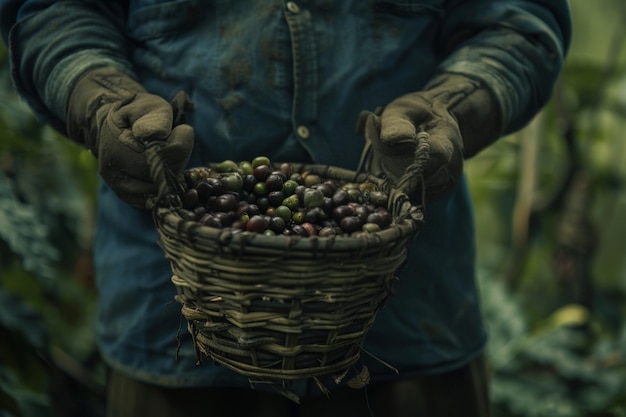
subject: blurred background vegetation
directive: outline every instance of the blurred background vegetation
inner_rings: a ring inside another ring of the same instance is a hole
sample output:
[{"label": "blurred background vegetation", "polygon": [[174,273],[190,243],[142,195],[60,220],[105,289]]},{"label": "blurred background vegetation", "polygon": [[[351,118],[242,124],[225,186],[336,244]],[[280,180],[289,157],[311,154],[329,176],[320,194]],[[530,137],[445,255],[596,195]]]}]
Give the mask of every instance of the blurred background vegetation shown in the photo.
[{"label": "blurred background vegetation", "polygon": [[[549,105],[524,130],[505,138],[466,164],[475,204],[479,257],[479,277],[484,311],[490,336],[489,356],[494,417],[626,417],[626,260],[625,253],[626,221],[626,163],[626,33],[621,29],[626,19],[626,3],[621,0],[572,0],[574,38],[561,80]],[[0,416],[29,417],[90,417],[103,415],[104,370],[95,345],[92,324],[96,299],[90,256],[96,188],[95,162],[89,154],[37,122],[28,107],[13,94],[4,48],[0,50],[0,324]]]}]

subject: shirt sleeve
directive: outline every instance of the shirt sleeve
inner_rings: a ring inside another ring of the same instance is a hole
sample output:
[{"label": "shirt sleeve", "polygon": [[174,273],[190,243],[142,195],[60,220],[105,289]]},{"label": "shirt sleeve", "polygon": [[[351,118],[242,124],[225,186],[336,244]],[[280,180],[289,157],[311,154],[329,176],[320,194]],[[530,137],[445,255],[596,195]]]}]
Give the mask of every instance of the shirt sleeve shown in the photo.
[{"label": "shirt sleeve", "polygon": [[571,16],[567,0],[520,1],[510,0],[472,1],[451,1],[437,48],[445,57],[437,72],[460,74],[482,81],[492,92],[499,102],[506,133],[514,132],[524,126],[549,99],[562,68],[565,55],[571,39]]},{"label": "shirt sleeve", "polygon": [[78,1],[63,1],[27,0],[23,1],[2,1],[0,8],[1,33],[9,49],[11,71],[16,90],[28,103],[42,122],[49,124],[59,131],[65,133],[66,106],[72,87],[81,75],[94,67],[113,66],[132,74],[132,67],[128,59],[127,41],[123,33],[125,11],[121,9],[122,5],[114,1],[102,2],[84,0]]}]

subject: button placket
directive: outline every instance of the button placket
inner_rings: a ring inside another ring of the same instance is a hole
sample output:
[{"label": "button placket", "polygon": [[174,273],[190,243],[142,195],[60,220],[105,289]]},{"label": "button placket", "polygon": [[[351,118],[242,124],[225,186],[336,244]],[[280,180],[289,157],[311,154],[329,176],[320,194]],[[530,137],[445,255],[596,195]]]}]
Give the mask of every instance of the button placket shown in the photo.
[{"label": "button placket", "polygon": [[312,136],[309,123],[317,119],[317,96],[318,82],[317,51],[311,13],[292,0],[285,3],[285,4],[285,16],[290,30],[292,45],[293,69],[294,91],[292,116],[294,132],[298,140],[309,140]]}]

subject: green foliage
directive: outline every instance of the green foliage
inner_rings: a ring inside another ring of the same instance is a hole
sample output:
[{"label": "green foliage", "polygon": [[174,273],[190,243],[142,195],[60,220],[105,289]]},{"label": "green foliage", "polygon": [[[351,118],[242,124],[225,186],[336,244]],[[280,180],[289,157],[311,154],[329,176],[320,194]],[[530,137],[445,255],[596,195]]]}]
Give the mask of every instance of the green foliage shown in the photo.
[{"label": "green foliage", "polygon": [[9,248],[21,258],[25,269],[41,276],[51,278],[54,274],[53,264],[58,257],[58,250],[49,244],[47,237],[49,233],[46,225],[42,223],[34,206],[21,202],[16,194],[8,177],[0,172],[0,237],[8,244]]},{"label": "green foliage", "polygon": [[30,390],[22,386],[20,381],[13,369],[4,367],[0,365],[0,404],[7,403],[4,416],[10,417],[19,416],[39,416],[43,417],[52,416],[49,398],[42,393]]},{"label": "green foliage", "polygon": [[540,417],[549,416],[577,417],[609,412],[606,416],[619,416],[618,410],[624,410],[626,386],[626,365],[622,356],[626,349],[626,322],[616,334],[607,329],[582,306],[573,304],[563,306],[552,314],[534,323],[530,322],[523,306],[525,294],[511,294],[491,271],[482,271],[482,298],[490,336],[488,354],[492,375],[491,392],[495,415],[505,417],[532,416]]},{"label": "green foliage", "polygon": [[93,326],[96,294],[93,289],[92,272],[89,267],[96,184],[95,163],[92,156],[47,127],[40,125],[31,111],[13,92],[8,76],[8,67],[4,64],[0,73],[0,164],[0,341],[0,415],[20,417],[43,417],[57,415],[86,417],[100,415],[102,404],[102,390],[104,370],[95,345]]},{"label": "green foliage", "polygon": [[[0,288],[0,303],[3,307],[0,311],[0,333],[4,342],[0,348],[0,356],[3,360],[0,364],[0,405],[14,416],[51,416],[49,399],[42,390],[42,386],[34,386],[45,377],[45,370],[40,367],[41,363],[36,351],[46,348],[48,331],[40,316],[25,305],[23,301]],[[29,323],[29,328],[25,332],[24,323]],[[23,376],[27,376],[25,384]]]},{"label": "green foliage", "polygon": [[623,139],[626,123],[626,37],[621,29],[626,12],[623,2],[603,0],[592,8],[582,1],[573,1],[575,35],[571,53],[551,103],[525,129],[501,141],[468,163],[467,169],[474,199],[478,233],[479,273],[484,313],[490,335],[488,351],[492,374],[491,388],[494,416],[499,417],[616,417],[626,415],[626,319],[626,264],[623,254],[623,237],[626,232],[624,186],[626,179],[626,145]]}]

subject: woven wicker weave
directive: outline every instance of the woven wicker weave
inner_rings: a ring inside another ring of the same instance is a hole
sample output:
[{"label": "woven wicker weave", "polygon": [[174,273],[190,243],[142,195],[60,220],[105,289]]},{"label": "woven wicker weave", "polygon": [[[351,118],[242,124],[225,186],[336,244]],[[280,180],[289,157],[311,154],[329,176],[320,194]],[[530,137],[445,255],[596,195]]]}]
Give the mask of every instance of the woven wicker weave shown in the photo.
[{"label": "woven wicker weave", "polygon": [[413,205],[405,193],[389,188],[387,182],[369,175],[334,167],[294,164],[294,172],[310,171],[324,178],[356,182],[371,181],[388,190],[394,222],[390,228],[359,237],[318,237],[276,236],[214,228],[181,218],[176,212],[181,206],[175,181],[163,166],[157,147],[148,147],[154,178],[159,180],[160,192],[153,209],[155,224],[160,235],[160,243],[171,264],[172,280],[178,291],[177,299],[181,304],[199,359],[206,357],[253,380],[286,381],[329,375],[340,375],[359,359],[361,343],[388,296],[396,272],[405,261],[408,241],[418,232],[423,216],[422,208]]}]

